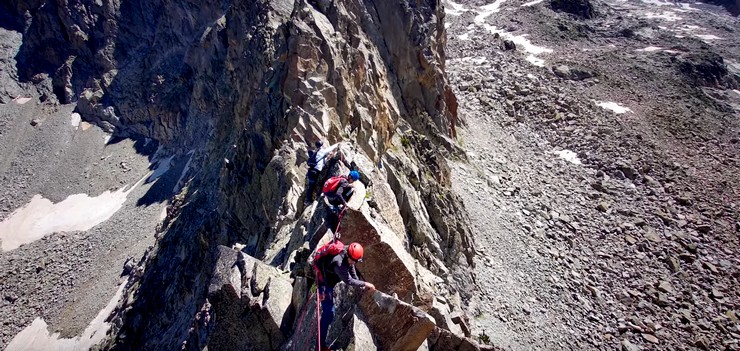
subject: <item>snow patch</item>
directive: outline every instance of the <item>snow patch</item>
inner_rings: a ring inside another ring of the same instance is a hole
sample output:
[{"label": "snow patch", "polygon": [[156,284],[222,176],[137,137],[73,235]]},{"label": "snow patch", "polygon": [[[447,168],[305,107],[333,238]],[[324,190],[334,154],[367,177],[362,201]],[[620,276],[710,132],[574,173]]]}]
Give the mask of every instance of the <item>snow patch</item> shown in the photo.
[{"label": "snow patch", "polygon": [[537,46],[531,43],[526,37],[528,36],[527,34],[517,35],[507,32],[494,26],[484,25],[483,27],[493,34],[498,34],[504,39],[509,40],[513,42],[519,47],[523,48],[527,52],[531,54],[538,55],[544,53],[551,53],[554,51],[548,48]]},{"label": "snow patch", "polygon": [[192,150],[187,154],[190,155],[190,156],[187,162],[183,168],[182,172],[177,182],[173,188],[172,192],[177,193],[184,184],[184,180],[190,168],[193,157],[193,156],[195,152],[196,151]]},{"label": "snow patch", "polygon": [[537,4],[541,3],[545,0],[534,0],[529,2],[528,2],[521,5],[521,7],[526,7],[533,6]]},{"label": "snow patch", "polygon": [[655,5],[660,6],[673,6],[673,2],[657,0],[641,0],[642,3]]},{"label": "snow patch", "polygon": [[620,114],[628,112],[631,112],[631,109],[614,102],[603,102],[595,101],[596,105],[601,107],[605,109],[613,111],[615,113]]},{"label": "snow patch", "polygon": [[478,65],[482,65],[484,63],[488,61],[485,57],[465,57],[458,59],[452,59],[447,61],[451,63],[458,62],[471,62]]},{"label": "snow patch", "polygon": [[723,38],[714,35],[708,34],[697,34],[699,35],[694,35],[698,38],[704,40],[722,40]]},{"label": "snow patch", "polygon": [[532,54],[531,54],[527,56],[526,60],[536,66],[540,67],[544,67],[545,65],[545,61],[542,59],[538,58]]},{"label": "snow patch", "polygon": [[656,19],[656,18],[665,20],[671,22],[675,21],[680,20],[683,18],[678,16],[673,12],[671,11],[665,11],[661,13],[657,13],[647,12],[645,14],[645,18],[650,19]]},{"label": "snow patch", "polygon": [[169,170],[172,162],[175,156],[174,155],[167,158],[159,160],[156,168],[151,175],[147,179],[146,183],[150,183],[163,175]]},{"label": "snow patch", "polygon": [[635,51],[646,52],[651,52],[663,50],[662,49],[661,47],[652,46],[648,46],[648,47],[642,49],[638,49]]},{"label": "snow patch", "polygon": [[44,350],[67,351],[85,351],[96,345],[103,340],[111,325],[105,321],[119,302],[126,284],[124,282],[119,287],[115,295],[90,323],[81,336],[70,339],[59,338],[59,333],[50,333],[47,325],[42,318],[36,318],[32,323],[13,338],[7,346],[6,351],[27,351]]},{"label": "snow patch", "polygon": [[79,113],[72,113],[70,122],[72,126],[76,129],[78,129],[80,125],[81,121],[81,117]]},{"label": "snow patch", "polygon": [[470,34],[473,32],[471,31],[470,31],[458,36],[458,38],[461,40],[470,40]]},{"label": "snow patch", "polygon": [[734,92],[739,95],[740,95],[740,90],[737,90],[733,89],[733,93]]},{"label": "snow patch", "polygon": [[507,0],[497,0],[493,3],[481,6],[477,12],[480,14],[474,18],[474,23],[478,24],[482,24],[485,22],[486,18],[490,16],[494,13],[499,12],[501,5]]},{"label": "snow patch", "polygon": [[452,1],[446,0],[448,1],[445,1],[446,6],[445,7],[445,12],[447,15],[458,16],[462,15],[465,12],[470,11],[464,7],[464,5],[456,3]]},{"label": "snow patch", "polygon": [[29,97],[17,97],[12,101],[14,101],[18,104],[22,105],[25,104],[31,100],[31,98]]},{"label": "snow patch", "polygon": [[565,150],[553,151],[552,153],[557,155],[561,158],[569,162],[577,165],[581,165],[582,163],[580,159],[578,157],[576,153],[570,150],[564,149]]},{"label": "snow patch", "polygon": [[126,191],[126,186],[114,192],[106,191],[96,197],[91,197],[86,194],[75,194],[56,204],[45,198],[40,194],[34,195],[28,204],[16,210],[0,224],[0,251],[9,251],[17,248],[22,245],[36,241],[51,233],[73,231],[86,231],[107,220],[111,217],[122,207],[130,193],[148,177],[144,176]]}]

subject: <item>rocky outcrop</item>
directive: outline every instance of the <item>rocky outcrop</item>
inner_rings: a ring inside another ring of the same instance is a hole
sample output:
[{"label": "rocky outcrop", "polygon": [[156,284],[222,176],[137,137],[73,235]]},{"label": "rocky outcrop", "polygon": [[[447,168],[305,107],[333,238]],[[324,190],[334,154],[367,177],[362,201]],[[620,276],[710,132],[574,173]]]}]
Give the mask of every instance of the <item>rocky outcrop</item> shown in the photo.
[{"label": "rocky outcrop", "polygon": [[550,6],[553,10],[565,12],[576,16],[583,19],[590,19],[596,17],[596,12],[592,3],[588,0],[550,0]]},{"label": "rocky outcrop", "polygon": [[501,349],[486,345],[481,345],[470,338],[462,337],[442,328],[436,327],[431,333],[428,340],[428,349],[431,350],[475,351],[490,351],[501,350]]},{"label": "rocky outcrop", "polygon": [[294,311],[291,304],[292,290],[291,282],[278,270],[242,253],[223,246],[218,246],[218,257],[213,277],[209,287],[208,299],[212,307],[211,324],[207,347],[213,350],[277,350],[284,342],[292,325]]},{"label": "rocky outcrop", "polygon": [[[393,254],[393,261],[374,260],[400,269],[394,280],[378,271],[366,272],[378,286],[408,302],[432,301],[417,294],[422,291],[464,295],[474,287],[472,236],[459,199],[452,194],[445,155],[461,155],[454,141],[458,106],[444,75],[444,11],[440,1],[352,1],[264,0],[234,3],[215,0],[195,3],[168,0],[116,2],[109,1],[53,1],[11,2],[5,5],[24,41],[18,54],[18,79],[46,93],[48,102],[74,102],[81,117],[121,136],[139,135],[154,139],[166,148],[192,154],[183,189],[169,209],[156,245],[134,270],[140,275],[128,285],[124,299],[112,318],[111,336],[101,348],[121,350],[219,348],[228,344],[274,350],[290,334],[296,309],[306,304],[309,276],[303,270],[313,237],[320,238],[324,205],[303,206],[306,145],[320,139],[330,143],[343,142],[347,157],[339,168],[354,164],[361,169],[367,189],[367,206],[362,215],[377,218],[361,225],[378,233],[369,255]],[[384,309],[368,304],[356,320],[366,319],[378,347],[407,347],[425,340],[428,326],[426,314],[379,339],[376,334]],[[280,272],[289,272],[302,290],[293,289],[284,294],[291,300],[278,299],[268,292],[287,288]],[[223,247],[243,242],[244,266],[233,267],[233,254]],[[264,335],[239,339],[234,335],[249,324],[259,325]],[[417,311],[399,301],[396,311]],[[393,334],[406,332],[417,327],[412,336]],[[420,281],[434,281],[423,290]]]},{"label": "rocky outcrop", "polygon": [[704,50],[679,56],[674,59],[680,72],[693,84],[700,86],[719,87],[725,87],[732,88],[738,85],[732,78],[728,76],[728,68],[722,57],[716,53],[708,50]]},{"label": "rocky outcrop", "polygon": [[[335,318],[328,331],[327,341],[334,350],[389,350],[406,351],[417,350],[435,328],[434,319],[420,309],[379,291],[374,293],[340,284],[335,289]],[[299,320],[301,328],[296,330],[291,339],[285,345],[283,350],[314,350],[316,345],[316,298],[309,300],[302,313],[303,318]]]}]

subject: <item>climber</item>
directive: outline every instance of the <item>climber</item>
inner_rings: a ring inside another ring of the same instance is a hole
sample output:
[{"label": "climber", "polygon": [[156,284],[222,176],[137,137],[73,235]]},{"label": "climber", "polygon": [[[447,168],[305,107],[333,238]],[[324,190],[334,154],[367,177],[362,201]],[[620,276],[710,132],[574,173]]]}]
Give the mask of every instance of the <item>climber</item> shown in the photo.
[{"label": "climber", "polygon": [[321,307],[319,335],[321,350],[329,350],[326,344],[326,336],[328,329],[334,318],[334,287],[341,281],[349,285],[368,289],[371,292],[376,290],[375,286],[371,283],[360,280],[357,275],[355,264],[363,261],[364,250],[361,244],[355,242],[345,247],[340,241],[334,241],[317,250],[316,257],[313,264],[316,274],[319,299]]},{"label": "climber", "polygon": [[329,229],[336,233],[340,219],[339,217],[342,210],[347,207],[347,202],[354,192],[354,188],[352,184],[360,178],[359,172],[355,170],[351,170],[348,175],[335,176],[327,180],[323,187],[322,192],[330,206],[326,214],[326,221]]},{"label": "climber", "polygon": [[351,170],[348,175],[336,176],[331,178],[326,181],[322,190],[322,191],[330,205],[337,206],[341,205],[346,206],[346,202],[352,195],[354,191],[352,184],[356,181],[360,179],[360,173],[355,170]]},{"label": "climber", "polygon": [[327,159],[333,159],[337,153],[338,143],[326,148],[322,148],[323,144],[321,141],[316,141],[314,150],[309,150],[307,164],[308,168],[306,177],[307,181],[307,186],[305,198],[305,203],[308,204],[313,202],[313,197],[315,190],[315,186],[326,163]]}]

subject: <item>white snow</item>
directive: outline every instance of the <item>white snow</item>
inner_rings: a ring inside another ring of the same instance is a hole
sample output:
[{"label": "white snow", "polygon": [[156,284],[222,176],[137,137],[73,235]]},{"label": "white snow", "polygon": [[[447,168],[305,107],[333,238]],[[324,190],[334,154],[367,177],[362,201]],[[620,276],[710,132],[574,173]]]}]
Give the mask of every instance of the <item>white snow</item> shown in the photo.
[{"label": "white snow", "polygon": [[445,0],[446,5],[445,8],[445,12],[447,15],[458,16],[462,15],[465,12],[470,11],[464,7],[464,5],[456,3],[452,1],[447,0],[446,2]]},{"label": "white snow", "polygon": [[698,38],[705,40],[722,40],[723,38],[715,36],[716,35],[706,34],[697,34],[699,35],[694,35]]},{"label": "white snow", "polygon": [[605,109],[613,111],[615,113],[620,114],[628,112],[631,112],[631,109],[614,102],[603,102],[595,101],[596,105],[601,107]]},{"label": "white snow", "polygon": [[552,53],[554,50],[547,48],[538,46],[533,44],[526,38],[527,34],[517,35],[507,32],[494,26],[484,25],[484,28],[493,34],[498,33],[503,39],[510,40],[523,49],[527,52],[532,54],[537,55],[544,53]]},{"label": "white snow", "polygon": [[168,171],[175,156],[174,155],[167,158],[159,160],[156,168],[151,175],[147,179],[146,183],[150,183],[160,177]]},{"label": "white snow", "polygon": [[470,40],[470,38],[469,37],[472,32],[473,31],[470,31],[458,36],[459,39],[462,40]]},{"label": "white snow", "polygon": [[464,57],[463,58],[455,59],[451,59],[447,61],[449,62],[471,62],[480,65],[488,61],[485,57]]},{"label": "white snow", "polygon": [[663,49],[660,47],[653,46],[649,46],[647,47],[642,49],[638,49],[635,51],[648,52],[659,51]]},{"label": "white snow", "polygon": [[116,306],[122,294],[125,287],[125,281],[119,287],[115,295],[90,323],[81,336],[70,339],[59,338],[59,333],[50,333],[47,325],[42,318],[37,318],[27,327],[14,337],[6,347],[5,351],[37,351],[44,350],[67,351],[85,351],[101,342],[110,328],[110,324],[105,321]]},{"label": "white snow", "polygon": [[108,143],[112,137],[112,134],[105,133],[104,140],[104,144],[108,144]]},{"label": "white snow", "polygon": [[528,2],[521,5],[521,7],[526,7],[533,6],[537,4],[541,3],[545,0],[534,0],[529,2]]},{"label": "white snow", "polygon": [[499,12],[501,5],[507,0],[495,0],[495,2],[493,3],[481,6],[477,12],[480,14],[474,18],[474,23],[479,24],[483,24],[486,18],[495,13]]},{"label": "white snow", "polygon": [[27,97],[18,97],[13,100],[14,101],[18,104],[22,105],[25,104],[31,100],[31,98]]},{"label": "white snow", "polygon": [[558,155],[561,158],[569,162],[577,165],[581,165],[582,163],[578,157],[576,153],[570,150],[564,149],[565,150],[553,151],[553,155],[554,154]]},{"label": "white snow", "polygon": [[661,19],[672,22],[675,21],[680,20],[683,18],[678,16],[673,12],[671,11],[665,11],[661,13],[657,13],[647,12],[645,14],[645,18],[649,19],[653,19],[656,18]]},{"label": "white snow", "polygon": [[86,231],[107,220],[121,208],[125,202],[129,193],[139,185],[147,177],[143,177],[128,190],[124,187],[114,192],[106,191],[96,197],[91,197],[86,194],[75,194],[56,204],[39,194],[35,195],[28,204],[16,210],[0,224],[0,251],[7,251],[12,250],[20,246],[40,239],[46,235],[57,232],[76,231]]},{"label": "white snow", "polygon": [[540,67],[544,67],[545,65],[545,61],[542,59],[538,58],[532,54],[531,54],[527,56],[526,60],[536,66]]},{"label": "white snow", "polygon": [[660,6],[672,6],[673,4],[672,2],[657,0],[642,0],[640,1],[646,4],[650,4]]},{"label": "white snow", "polygon": [[733,89],[733,93],[734,92],[739,95],[740,95],[740,90],[737,90]]},{"label": "white snow", "polygon": [[77,113],[72,113],[70,122],[72,126],[76,129],[80,126],[81,120],[81,116]]},{"label": "white snow", "polygon": [[679,28],[679,29],[683,31],[692,31],[700,29],[704,29],[702,27],[694,25],[684,25]]},{"label": "white snow", "polygon": [[192,150],[188,153],[190,156],[187,162],[183,168],[183,170],[178,180],[178,181],[173,188],[172,192],[175,193],[180,190],[180,187],[184,185],[184,179],[188,172],[190,168],[192,159],[195,152],[195,151]]}]

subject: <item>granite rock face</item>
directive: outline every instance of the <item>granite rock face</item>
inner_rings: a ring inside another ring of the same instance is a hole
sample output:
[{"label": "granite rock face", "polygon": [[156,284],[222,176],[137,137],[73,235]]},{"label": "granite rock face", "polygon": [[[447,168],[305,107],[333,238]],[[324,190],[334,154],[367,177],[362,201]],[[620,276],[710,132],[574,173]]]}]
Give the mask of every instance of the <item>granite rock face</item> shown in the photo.
[{"label": "granite rock face", "polygon": [[[373,220],[356,222],[379,233],[378,249],[390,241],[408,279],[395,280],[367,271],[377,285],[397,292],[393,304],[418,303],[430,310],[432,292],[465,297],[474,286],[472,237],[460,200],[452,194],[446,155],[462,155],[454,140],[459,120],[456,99],[446,81],[444,11],[440,1],[324,1],[290,0],[234,2],[220,1],[190,2],[178,0],[46,1],[11,1],[3,6],[3,20],[15,41],[22,34],[14,70],[3,71],[1,77],[35,88],[44,104],[73,103],[83,119],[122,137],[133,136],[150,138],[176,153],[191,154],[181,193],[173,199],[154,245],[136,267],[113,317],[111,335],[100,347],[104,349],[216,349],[237,344],[239,349],[279,349],[291,336],[297,311],[305,305],[312,277],[304,270],[316,223],[322,224],[324,205],[304,206],[306,148],[317,140],[341,144],[344,156],[335,169],[344,172],[351,166],[360,168],[367,191],[357,213]],[[367,300],[352,330],[363,331],[365,320],[372,337],[355,335],[355,339],[385,349],[405,349],[422,342],[435,326],[432,317],[418,317],[430,323],[399,327],[399,338],[379,337],[381,311]],[[6,86],[0,99],[14,99],[13,86]],[[243,243],[242,254],[222,247]],[[378,265],[387,264],[378,257],[368,257]],[[252,324],[261,326],[262,333],[253,332]]]}]

